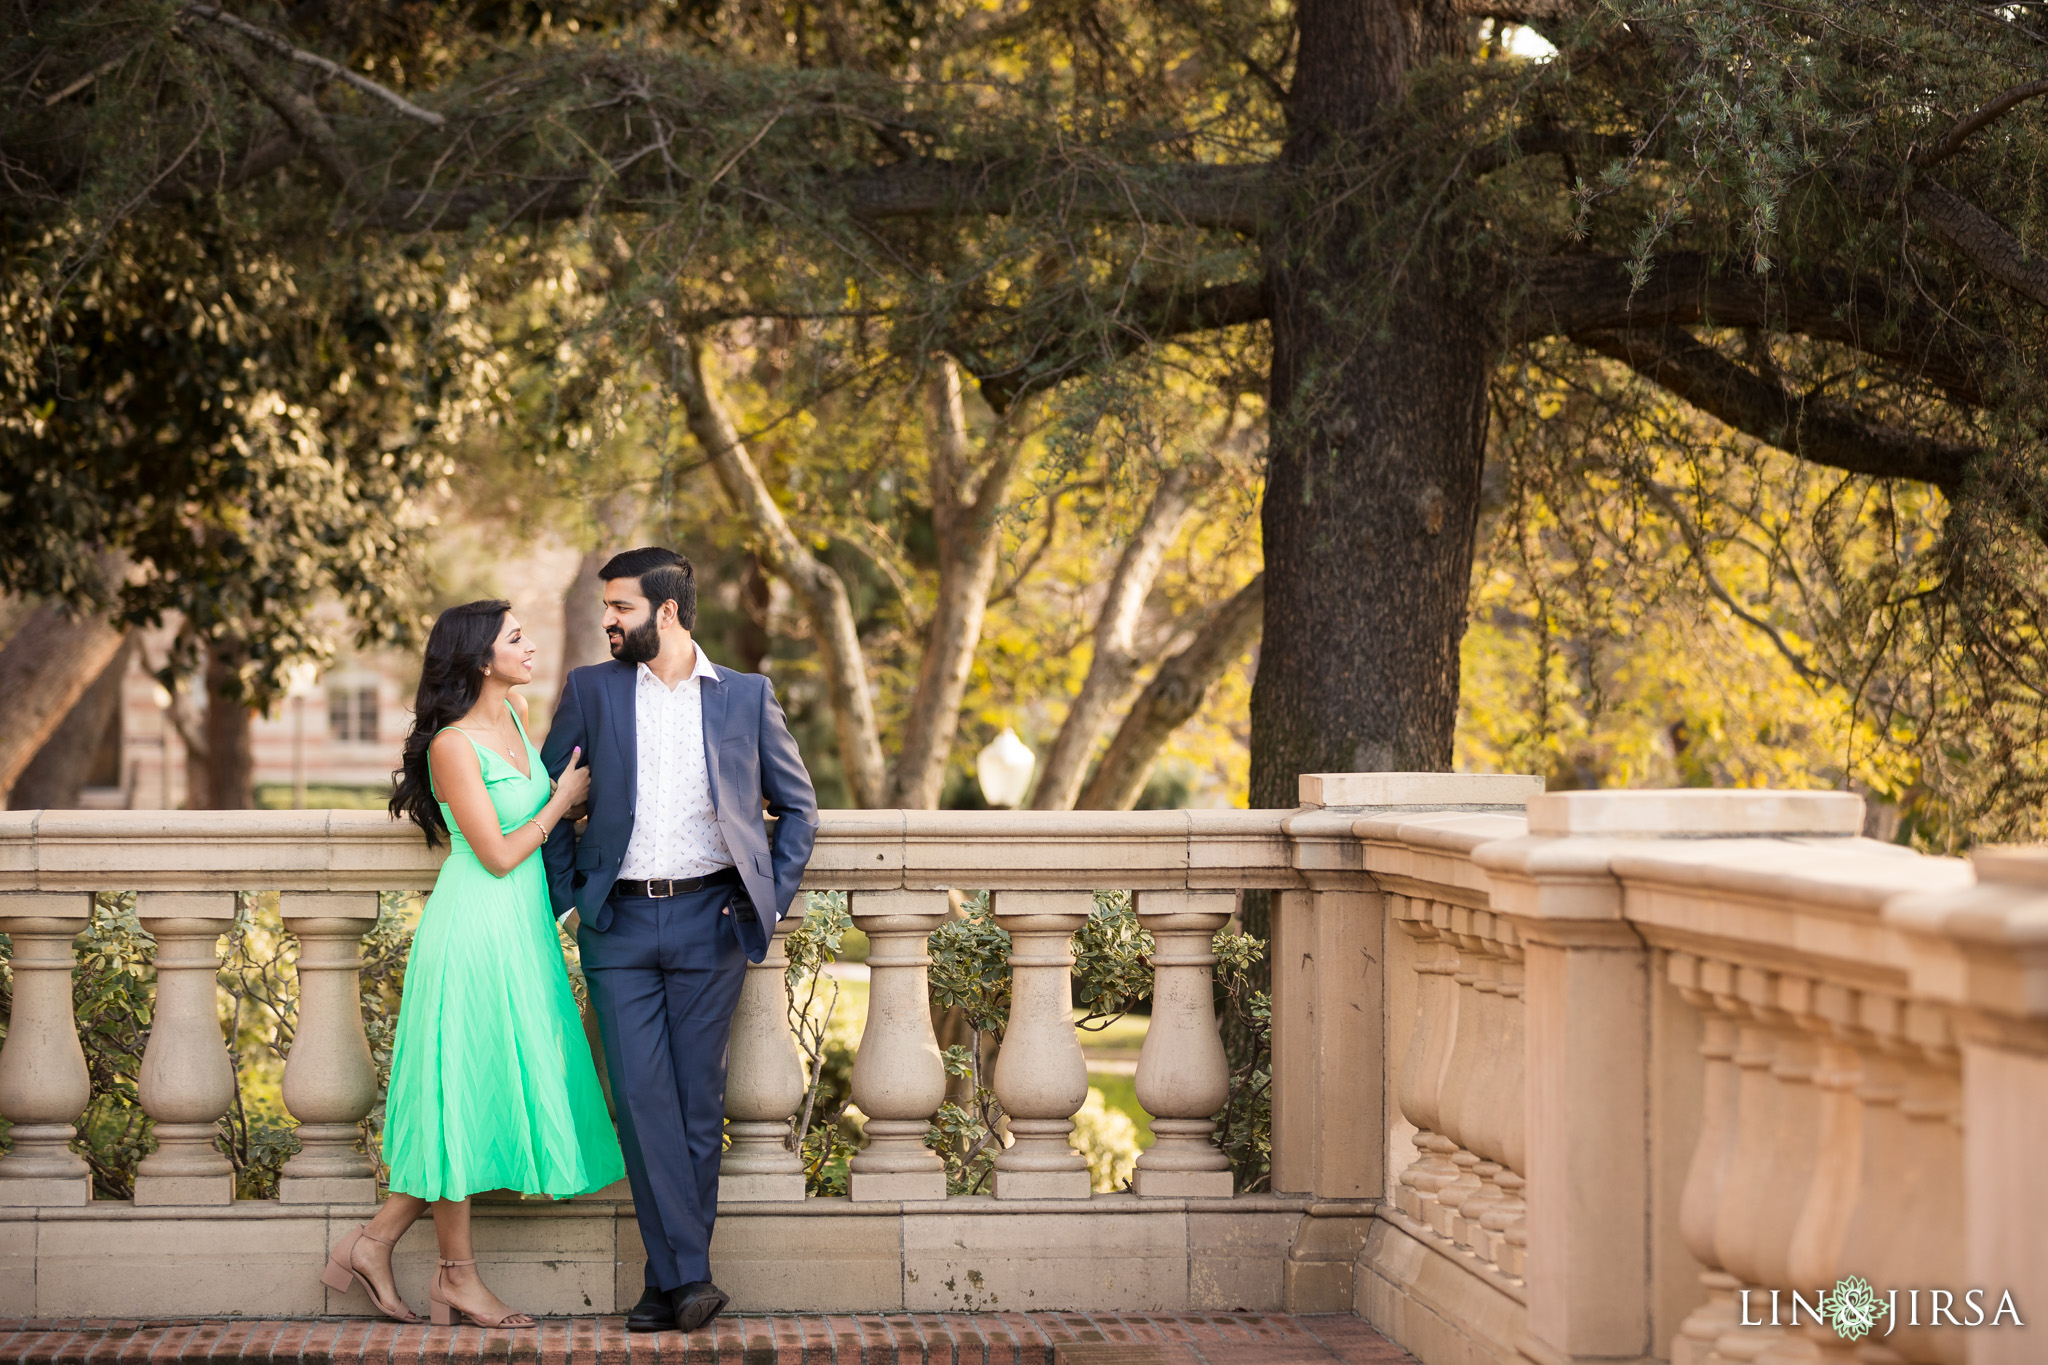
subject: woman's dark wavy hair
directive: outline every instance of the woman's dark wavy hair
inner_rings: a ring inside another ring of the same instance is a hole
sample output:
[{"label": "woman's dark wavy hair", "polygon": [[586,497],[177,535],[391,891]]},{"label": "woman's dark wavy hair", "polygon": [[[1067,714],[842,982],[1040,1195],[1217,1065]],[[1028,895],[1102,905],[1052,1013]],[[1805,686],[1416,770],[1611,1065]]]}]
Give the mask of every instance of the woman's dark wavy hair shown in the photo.
[{"label": "woman's dark wavy hair", "polygon": [[388,808],[394,817],[409,818],[423,829],[429,847],[436,846],[448,831],[432,788],[428,750],[435,735],[467,714],[480,697],[484,669],[491,662],[498,633],[511,603],[491,598],[447,608],[436,620],[427,641],[413,711],[414,721],[405,741],[401,766],[393,771],[394,789]]}]

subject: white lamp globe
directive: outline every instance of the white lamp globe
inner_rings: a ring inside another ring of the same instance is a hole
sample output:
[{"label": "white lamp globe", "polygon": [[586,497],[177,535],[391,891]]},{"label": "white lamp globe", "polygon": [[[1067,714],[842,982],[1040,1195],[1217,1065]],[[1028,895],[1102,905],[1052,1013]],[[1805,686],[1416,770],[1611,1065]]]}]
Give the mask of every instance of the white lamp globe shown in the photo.
[{"label": "white lamp globe", "polygon": [[1006,726],[1000,735],[980,752],[977,758],[977,774],[983,798],[990,807],[1015,808],[1021,804],[1035,767],[1035,756],[1011,727]]}]

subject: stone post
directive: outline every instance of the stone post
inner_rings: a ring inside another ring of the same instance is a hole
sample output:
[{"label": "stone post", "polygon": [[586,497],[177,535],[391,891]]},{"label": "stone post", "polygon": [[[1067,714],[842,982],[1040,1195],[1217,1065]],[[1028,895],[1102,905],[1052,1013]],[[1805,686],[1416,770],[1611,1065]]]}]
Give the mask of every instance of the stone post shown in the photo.
[{"label": "stone post", "polygon": [[0,1159],[0,1206],[83,1205],[91,1200],[91,1178],[85,1162],[70,1149],[74,1121],[89,1102],[89,1078],[73,1012],[73,941],[90,920],[93,898],[90,892],[44,893],[0,893],[0,930],[12,935],[13,1005],[4,1047],[0,1047],[0,1114],[12,1123],[13,1152]]},{"label": "stone post", "polygon": [[[1913,992],[1954,1006],[1960,1065],[1960,1223],[1963,1262],[1961,1282],[1987,1288],[1985,1313],[1993,1315],[2008,1290],[2025,1326],[2014,1328],[2008,1315],[1999,1326],[1966,1331],[1969,1365],[2031,1365],[2043,1357],[2048,1328],[2026,1304],[2048,1305],[2048,1164],[2041,1162],[2042,1115],[2048,1112],[2048,848],[1980,849],[1971,857],[1978,884],[1954,891],[1903,896],[1886,905],[1884,919],[1916,934],[1916,950],[1908,964]],[[1901,1087],[1900,1109],[1916,1107],[1907,1085]],[[1901,1114],[1900,1129],[1926,1128]]]},{"label": "stone post", "polygon": [[996,921],[1011,933],[1012,1004],[1009,1021],[995,1067],[992,1086],[1007,1116],[1012,1144],[995,1157],[994,1196],[999,1199],[1038,1198],[1087,1199],[1093,1191],[1084,1156],[1071,1146],[1072,1116],[1087,1101],[1087,1068],[1072,1019],[1071,972],[1074,960],[1069,941],[1094,908],[1093,894],[1085,891],[994,891]]},{"label": "stone post", "polygon": [[[1287,1307],[1294,1312],[1348,1312],[1354,1308],[1354,1269],[1377,1205],[1392,1193],[1386,1168],[1388,1112],[1385,979],[1388,898],[1366,869],[1360,822],[1448,811],[1518,815],[1530,795],[1543,789],[1538,777],[1498,774],[1358,773],[1303,775],[1298,779],[1302,808],[1283,823],[1304,888],[1276,894],[1272,919],[1272,1187],[1276,1192],[1312,1194],[1317,1201],[1290,1251],[1285,1273]],[[1458,1079],[1446,1073],[1443,1083],[1446,1096]]]},{"label": "stone post", "polygon": [[869,1010],[852,1074],[852,1101],[867,1117],[868,1146],[850,1162],[849,1195],[852,1200],[940,1200],[947,1194],[944,1165],[938,1154],[924,1145],[930,1122],[945,1097],[946,1075],[933,1024],[929,999],[927,938],[951,913],[946,891],[855,891],[850,893],[853,922],[870,938]]},{"label": "stone post", "polygon": [[807,1080],[788,1021],[789,1000],[785,974],[788,963],[784,940],[801,919],[795,913],[780,920],[762,963],[749,963],[731,1026],[725,1106],[730,1144],[719,1167],[721,1201],[800,1201],[806,1196],[801,1158],[789,1149],[790,1120],[802,1104]]},{"label": "stone post", "polygon": [[1215,1117],[1228,1099],[1229,1069],[1214,1008],[1213,937],[1236,910],[1234,891],[1139,892],[1136,897],[1139,920],[1155,939],[1153,1008],[1136,1075],[1137,1098],[1152,1120],[1155,1145],[1137,1158],[1130,1189],[1140,1197],[1229,1197],[1235,1188],[1228,1158],[1214,1143]]},{"label": "stone post", "polygon": [[[1669,1270],[1652,1262],[1656,1210],[1649,1125],[1653,1090],[1651,953],[1623,913],[1622,888],[1611,863],[1648,839],[1669,838],[1854,835],[1861,829],[1862,800],[1846,793],[1730,790],[1669,792],[1596,791],[1540,794],[1528,803],[1528,836],[1484,845],[1474,855],[1490,879],[1493,908],[1511,917],[1524,948],[1526,1212],[1527,1337],[1522,1353],[1544,1362],[1655,1356],[1670,1343],[1654,1341],[1655,1296]],[[1744,1179],[1750,1109],[1741,1114],[1719,1200],[1723,1208]],[[1757,1068],[1750,1089],[1780,1083],[1766,1070],[1776,1054],[1738,1050],[1736,1065]],[[1776,1008],[1775,984],[1758,979],[1753,989],[1737,984],[1745,1006]],[[1732,1273],[1742,1273],[1723,1247],[1720,1258]]]},{"label": "stone post", "polygon": [[141,1108],[154,1120],[157,1149],[138,1164],[134,1198],[137,1206],[230,1204],[235,1199],[232,1163],[213,1146],[217,1122],[233,1103],[236,1079],[223,1036],[217,1001],[218,940],[235,916],[235,892],[139,892],[138,917],[156,941],[156,996],[150,1035],[141,1066],[138,1089]]},{"label": "stone post", "polygon": [[287,1162],[280,1179],[278,1197],[282,1203],[371,1204],[377,1200],[376,1169],[359,1147],[360,1122],[376,1103],[375,1071],[362,1020],[360,1005],[361,936],[374,926],[379,911],[376,892],[286,892],[281,894],[281,913],[287,929],[298,938],[299,1011],[282,1083],[284,1106],[297,1121],[301,1151]]}]

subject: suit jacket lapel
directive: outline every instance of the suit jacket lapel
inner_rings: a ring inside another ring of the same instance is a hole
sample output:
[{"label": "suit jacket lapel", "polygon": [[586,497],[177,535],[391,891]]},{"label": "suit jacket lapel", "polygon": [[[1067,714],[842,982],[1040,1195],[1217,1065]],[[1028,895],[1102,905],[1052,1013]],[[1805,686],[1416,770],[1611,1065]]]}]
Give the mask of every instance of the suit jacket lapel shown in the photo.
[{"label": "suit jacket lapel", "polygon": [[607,715],[612,743],[617,751],[617,760],[625,776],[625,788],[629,802],[637,789],[637,711],[635,697],[637,667],[616,662],[607,674],[608,700]]},{"label": "suit jacket lapel", "polygon": [[714,811],[719,810],[721,805],[719,788],[717,756],[719,743],[723,737],[727,698],[724,674],[714,663],[712,676],[699,683],[706,768]]}]

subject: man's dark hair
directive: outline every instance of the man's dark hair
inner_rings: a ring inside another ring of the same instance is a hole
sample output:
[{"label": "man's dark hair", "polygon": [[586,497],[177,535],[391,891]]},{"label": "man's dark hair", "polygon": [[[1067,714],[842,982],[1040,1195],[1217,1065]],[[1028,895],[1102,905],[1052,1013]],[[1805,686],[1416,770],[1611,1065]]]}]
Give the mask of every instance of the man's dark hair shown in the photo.
[{"label": "man's dark hair", "polygon": [[672,600],[676,603],[678,622],[683,629],[694,631],[697,617],[697,595],[693,565],[684,555],[662,547],[643,547],[616,554],[601,568],[599,576],[604,581],[636,577],[653,613],[658,613],[661,603]]}]

